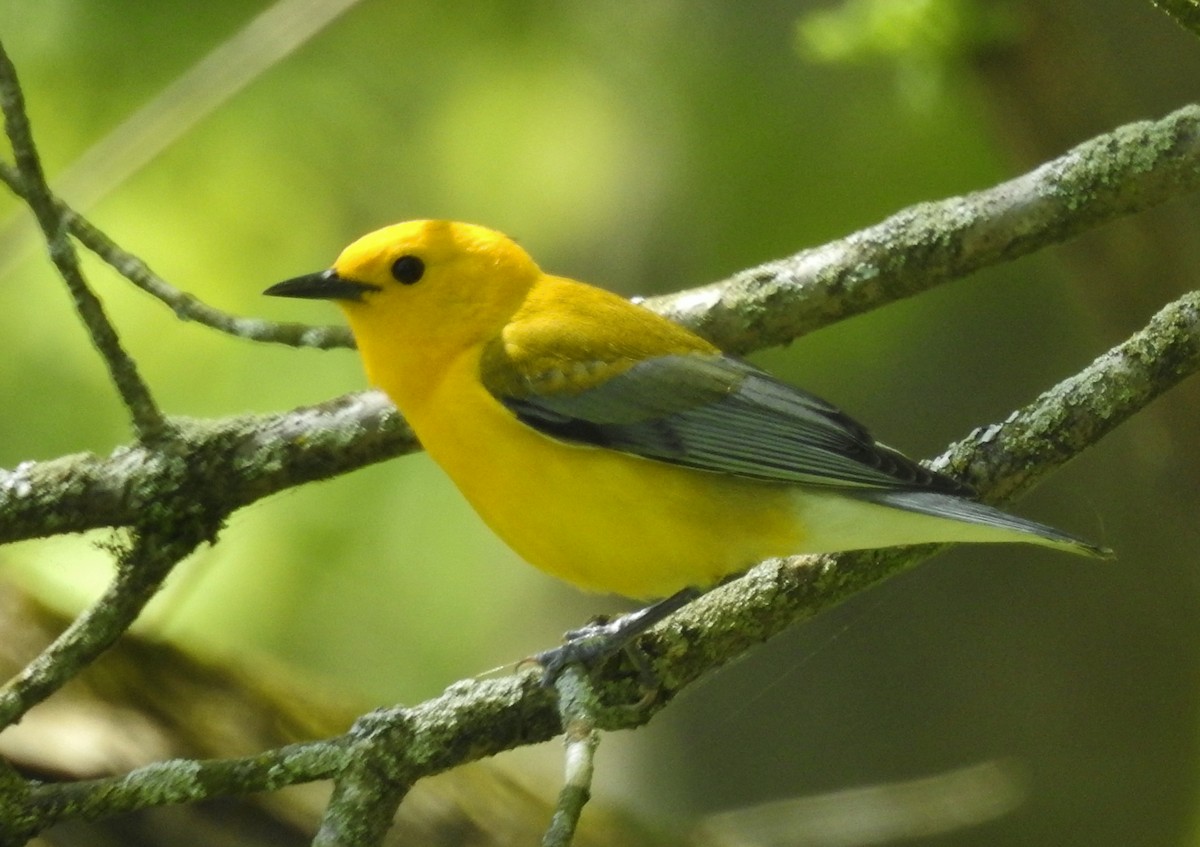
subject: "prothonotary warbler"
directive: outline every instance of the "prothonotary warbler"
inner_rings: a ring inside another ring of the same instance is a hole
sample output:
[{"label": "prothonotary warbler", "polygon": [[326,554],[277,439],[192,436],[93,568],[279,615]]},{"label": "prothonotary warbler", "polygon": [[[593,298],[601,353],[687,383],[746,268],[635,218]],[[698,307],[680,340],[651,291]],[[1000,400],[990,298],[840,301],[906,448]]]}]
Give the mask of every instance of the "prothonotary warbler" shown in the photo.
[{"label": "prothonotary warbler", "polygon": [[1099,557],[1111,553],[1069,534],[974,501],[968,487],[876,442],[865,428],[830,404],[729,355],[685,328],[603,289],[545,273],[513,239],[485,227],[431,219],[401,223],[367,234],[343,250],[331,269],[278,283],[267,295],[337,300],[348,319],[369,379],[392,399],[427,450],[491,528],[530,564],[578,586],[638,598],[664,597],[689,588],[704,588],[769,557],[934,542],[1027,542]]}]

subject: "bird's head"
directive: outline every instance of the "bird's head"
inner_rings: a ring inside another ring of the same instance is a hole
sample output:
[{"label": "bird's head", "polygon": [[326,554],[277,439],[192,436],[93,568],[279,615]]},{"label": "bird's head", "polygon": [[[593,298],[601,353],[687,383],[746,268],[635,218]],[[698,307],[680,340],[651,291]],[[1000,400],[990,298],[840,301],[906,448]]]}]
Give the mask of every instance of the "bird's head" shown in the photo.
[{"label": "bird's head", "polygon": [[495,336],[518,309],[541,272],[530,256],[509,237],[484,227],[447,221],[419,220],[392,225],[367,234],[344,249],[331,269],[278,283],[265,291],[267,295],[334,300],[343,308],[369,370],[373,358],[410,350],[427,359],[471,348]]}]

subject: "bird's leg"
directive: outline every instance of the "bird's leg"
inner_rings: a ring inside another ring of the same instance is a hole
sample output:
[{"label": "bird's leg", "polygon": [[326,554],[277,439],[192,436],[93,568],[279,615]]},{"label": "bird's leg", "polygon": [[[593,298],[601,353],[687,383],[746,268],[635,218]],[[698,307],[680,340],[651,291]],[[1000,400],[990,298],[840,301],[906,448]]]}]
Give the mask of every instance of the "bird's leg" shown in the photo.
[{"label": "bird's leg", "polygon": [[[633,640],[701,594],[699,589],[687,588],[653,604],[610,621],[589,624],[566,633],[564,645],[538,653],[531,659],[543,668],[543,684],[550,687],[565,667],[571,664],[580,664],[589,669],[620,650],[633,648]],[[634,663],[644,670],[645,661]]]}]

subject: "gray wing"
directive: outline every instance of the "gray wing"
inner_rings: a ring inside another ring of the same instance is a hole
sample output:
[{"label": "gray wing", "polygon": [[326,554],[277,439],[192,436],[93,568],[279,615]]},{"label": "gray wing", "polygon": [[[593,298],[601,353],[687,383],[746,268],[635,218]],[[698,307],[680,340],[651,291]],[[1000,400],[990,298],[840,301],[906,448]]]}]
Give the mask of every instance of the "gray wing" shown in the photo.
[{"label": "gray wing", "polygon": [[960,482],[928,470],[894,450],[875,442],[865,428],[824,400],[775,379],[748,364],[727,356],[690,354],[659,357],[641,362],[595,387],[578,392],[492,391],[493,395],[525,423],[547,435],[569,442],[598,446],[684,466],[769,481],[862,490],[928,490],[971,497],[971,489]]}]

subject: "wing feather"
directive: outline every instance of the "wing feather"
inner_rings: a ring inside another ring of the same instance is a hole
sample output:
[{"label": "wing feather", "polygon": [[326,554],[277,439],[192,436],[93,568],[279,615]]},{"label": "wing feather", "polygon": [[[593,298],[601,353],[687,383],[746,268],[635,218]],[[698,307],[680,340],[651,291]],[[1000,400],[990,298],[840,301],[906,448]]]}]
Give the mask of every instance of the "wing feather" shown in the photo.
[{"label": "wing feather", "polygon": [[969,487],[925,468],[892,449],[875,442],[866,429],[826,401],[780,381],[746,363],[720,354],[696,353],[656,357],[634,363],[599,384],[572,392],[569,380],[519,380],[504,372],[493,350],[482,378],[492,394],[522,421],[549,436],[569,442],[603,447],[692,468],[776,482],[861,490],[924,490],[970,496]]}]

